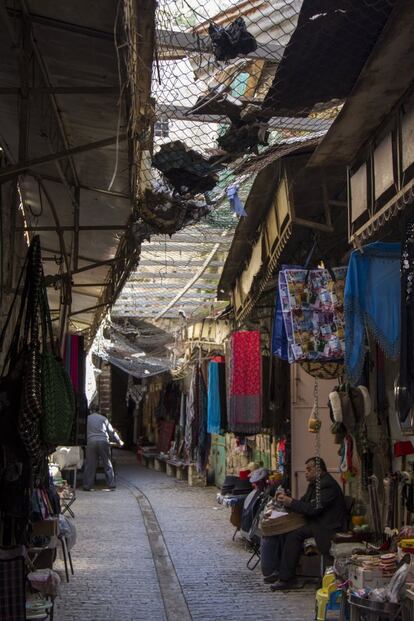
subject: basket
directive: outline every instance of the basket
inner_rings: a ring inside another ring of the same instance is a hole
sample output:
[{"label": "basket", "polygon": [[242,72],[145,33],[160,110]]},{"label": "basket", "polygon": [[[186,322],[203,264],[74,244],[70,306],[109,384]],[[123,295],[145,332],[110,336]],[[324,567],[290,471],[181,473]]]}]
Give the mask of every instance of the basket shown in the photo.
[{"label": "basket", "polygon": [[285,534],[301,528],[306,525],[306,521],[303,515],[292,512],[275,518],[267,517],[262,517],[259,526],[263,536],[272,536]]}]

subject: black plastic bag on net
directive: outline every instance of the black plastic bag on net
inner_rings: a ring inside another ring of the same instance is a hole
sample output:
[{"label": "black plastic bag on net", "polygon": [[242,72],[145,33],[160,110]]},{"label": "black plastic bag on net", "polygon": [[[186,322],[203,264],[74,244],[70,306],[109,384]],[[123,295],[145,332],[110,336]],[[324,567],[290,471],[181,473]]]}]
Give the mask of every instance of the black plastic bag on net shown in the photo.
[{"label": "black plastic bag on net", "polygon": [[236,57],[239,55],[247,55],[257,49],[257,44],[253,35],[247,31],[244,20],[240,17],[225,28],[212,23],[209,25],[209,35],[212,43],[213,53],[217,61],[225,61]]}]

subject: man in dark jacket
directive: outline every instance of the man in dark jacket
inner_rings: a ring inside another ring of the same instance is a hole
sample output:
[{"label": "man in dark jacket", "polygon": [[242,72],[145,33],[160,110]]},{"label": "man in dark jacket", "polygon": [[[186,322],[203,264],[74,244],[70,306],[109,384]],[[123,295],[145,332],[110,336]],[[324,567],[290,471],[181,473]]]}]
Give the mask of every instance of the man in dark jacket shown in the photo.
[{"label": "man in dark jacket", "polygon": [[[319,457],[320,471],[320,489],[319,506],[317,502],[317,458],[311,458],[306,461],[305,475],[309,485],[305,494],[299,501],[283,493],[277,495],[277,500],[289,510],[304,515],[307,521],[306,526],[291,532],[284,536],[284,542],[282,546],[278,546],[279,552],[272,575],[274,577],[278,576],[278,581],[272,586],[272,590],[280,590],[294,588],[296,584],[295,572],[298,561],[303,549],[303,542],[308,538],[314,537],[319,551],[324,554],[329,552],[331,542],[336,532],[346,530],[348,517],[344,496],[340,487],[333,477],[328,473],[324,461]],[[274,580],[264,578],[268,583]],[[262,551],[266,553],[262,542]],[[274,539],[270,537],[266,539]]]}]

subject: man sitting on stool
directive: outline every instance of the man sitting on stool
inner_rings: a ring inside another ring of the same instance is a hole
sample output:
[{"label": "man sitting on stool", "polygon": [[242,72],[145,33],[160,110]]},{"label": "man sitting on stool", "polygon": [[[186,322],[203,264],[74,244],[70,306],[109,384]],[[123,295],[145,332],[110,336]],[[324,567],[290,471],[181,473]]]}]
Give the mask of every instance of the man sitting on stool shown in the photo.
[{"label": "man sitting on stool", "polygon": [[320,506],[317,508],[317,492],[316,488],[317,468],[317,458],[313,457],[306,461],[305,476],[309,484],[305,495],[299,500],[294,499],[284,493],[279,493],[276,498],[278,502],[291,511],[304,515],[307,521],[307,525],[284,535],[278,535],[261,538],[261,564],[265,582],[270,583],[276,583],[270,588],[275,591],[294,588],[298,585],[295,574],[298,562],[303,550],[303,541],[314,536],[319,551],[323,554],[329,553],[330,545],[335,533],[347,529],[347,511],[344,496],[339,485],[327,471],[325,462],[319,457],[320,471]]}]

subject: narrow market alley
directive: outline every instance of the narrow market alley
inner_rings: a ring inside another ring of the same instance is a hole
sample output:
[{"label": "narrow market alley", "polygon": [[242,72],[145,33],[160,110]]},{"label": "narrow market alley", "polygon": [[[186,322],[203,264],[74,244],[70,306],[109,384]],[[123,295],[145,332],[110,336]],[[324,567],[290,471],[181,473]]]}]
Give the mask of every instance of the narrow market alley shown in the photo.
[{"label": "narrow market alley", "polygon": [[[74,574],[68,584],[63,581],[55,612],[55,621],[213,621],[251,620],[276,621],[289,617],[290,621],[309,621],[313,618],[314,590],[312,586],[296,592],[274,593],[264,584],[260,570],[249,571],[245,566],[249,556],[240,538],[233,542],[228,509],[216,504],[216,488],[191,488],[185,483],[137,465],[132,455],[122,452],[118,458],[118,489],[114,492],[96,491],[88,493],[80,491],[74,508],[77,533],[77,544],[73,551]],[[60,562],[57,566],[62,573],[64,563]],[[153,510],[158,524],[152,521]]]}]

